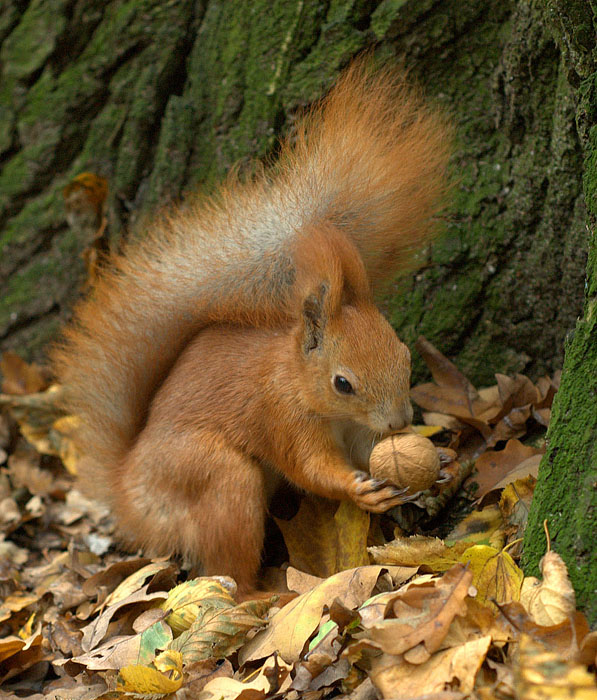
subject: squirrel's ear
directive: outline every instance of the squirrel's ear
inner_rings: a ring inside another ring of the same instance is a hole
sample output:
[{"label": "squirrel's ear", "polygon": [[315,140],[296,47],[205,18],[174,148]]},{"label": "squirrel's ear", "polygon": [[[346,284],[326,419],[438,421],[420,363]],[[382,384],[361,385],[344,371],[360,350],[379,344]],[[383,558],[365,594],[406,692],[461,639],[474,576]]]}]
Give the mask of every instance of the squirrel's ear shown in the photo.
[{"label": "squirrel's ear", "polygon": [[328,283],[322,282],[317,289],[306,297],[303,303],[303,349],[305,354],[307,354],[321,345],[323,338],[323,333],[327,320],[327,315],[326,302],[329,291]]}]

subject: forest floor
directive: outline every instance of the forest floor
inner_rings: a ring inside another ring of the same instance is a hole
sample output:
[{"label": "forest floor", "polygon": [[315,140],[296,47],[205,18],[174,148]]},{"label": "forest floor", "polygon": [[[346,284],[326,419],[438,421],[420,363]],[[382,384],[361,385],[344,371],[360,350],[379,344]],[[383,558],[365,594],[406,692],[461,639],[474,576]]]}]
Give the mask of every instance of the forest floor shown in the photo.
[{"label": "forest floor", "polygon": [[234,581],[225,577],[195,577],[175,560],[152,559],[119,551],[109,512],[76,490],[76,417],[61,415],[56,406],[61,387],[49,385],[47,372],[7,352],[0,363],[4,379],[0,401],[0,524],[3,534],[0,563],[1,606],[0,677],[2,697],[102,698],[151,697],[259,700],[266,697],[319,699],[329,697],[455,700],[474,698],[595,698],[597,636],[577,609],[564,562],[549,546],[549,522],[541,580],[525,576],[518,565],[522,539],[559,377],[496,376],[496,385],[478,391],[457,368],[422,338],[417,345],[431,371],[434,381],[412,388],[412,400],[421,408],[422,423],[412,430],[434,442],[443,477],[415,499],[381,516],[371,516],[348,502],[336,503],[295,493],[286,514],[271,521],[262,584],[273,596],[238,603]]}]

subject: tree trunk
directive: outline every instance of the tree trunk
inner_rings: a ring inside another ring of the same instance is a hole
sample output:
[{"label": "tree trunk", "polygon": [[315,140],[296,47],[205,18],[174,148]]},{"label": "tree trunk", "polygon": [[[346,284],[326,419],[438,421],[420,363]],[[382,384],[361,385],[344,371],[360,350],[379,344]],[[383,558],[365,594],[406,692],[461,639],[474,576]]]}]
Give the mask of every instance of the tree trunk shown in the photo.
[{"label": "tree trunk", "polygon": [[[111,239],[137,227],[149,211],[198,187],[212,187],[235,163],[274,154],[277,136],[291,126],[295,113],[329,87],[341,67],[358,51],[375,45],[378,55],[400,57],[437,102],[453,113],[459,131],[453,167],[460,181],[445,237],[433,248],[428,269],[398,285],[386,308],[396,328],[409,344],[422,332],[479,384],[493,383],[493,371],[526,371],[535,376],[561,366],[563,340],[581,309],[586,243],[581,185],[582,153],[574,125],[575,97],[558,47],[545,30],[541,13],[522,0],[462,1],[286,0],[231,3],[147,0],[52,0],[10,0],[0,28],[2,73],[0,131],[0,235],[2,294],[0,301],[0,343],[38,357],[65,317],[80,287],[84,267],[77,256],[85,245],[65,224],[61,188],[79,173],[90,170],[108,179]],[[417,360],[415,378],[421,378],[421,363]]]},{"label": "tree trunk", "polygon": [[[322,94],[353,55],[372,46],[380,57],[403,60],[432,98],[453,114],[458,133],[453,163],[458,184],[445,235],[429,252],[429,264],[415,277],[398,282],[385,307],[398,332],[409,344],[422,332],[478,385],[493,383],[493,373],[523,371],[535,376],[562,366],[563,342],[582,310],[587,241],[582,183],[583,162],[590,228],[596,216],[595,94],[593,13],[583,0],[380,0],[253,0],[249,2],[217,2],[210,0],[6,0],[0,20],[0,346],[40,357],[68,314],[85,276],[80,254],[87,243],[67,227],[61,191],[77,174],[89,170],[109,180],[109,232],[114,245],[129,232],[142,233],[142,221],[156,208],[198,187],[211,188],[237,162],[248,168],[251,159],[275,155],[277,138],[291,126],[297,111]],[[536,501],[546,505],[533,512],[525,553],[533,563],[542,547],[535,535],[543,513],[550,514],[552,536],[565,547],[582,600],[588,605],[588,591],[582,587],[595,530],[594,482],[586,469],[595,455],[595,258],[592,250],[584,314],[568,347],[566,367]],[[557,506],[567,514],[553,522]],[[417,359],[415,379],[424,372]]]},{"label": "tree trunk", "polygon": [[597,56],[593,55],[597,7],[592,10],[583,2],[550,2],[544,0],[547,16],[560,46],[565,53],[570,72],[580,80],[577,122],[584,154],[584,189],[588,212],[587,225],[590,232],[590,243],[583,317],[578,322],[567,343],[562,382],[554,402],[552,419],[548,433],[548,448],[541,465],[524,542],[524,562],[528,573],[537,574],[539,561],[545,550],[543,521],[547,520],[553,547],[566,561],[579,603],[593,624],[597,622],[597,302],[597,242],[595,234],[597,218]]}]

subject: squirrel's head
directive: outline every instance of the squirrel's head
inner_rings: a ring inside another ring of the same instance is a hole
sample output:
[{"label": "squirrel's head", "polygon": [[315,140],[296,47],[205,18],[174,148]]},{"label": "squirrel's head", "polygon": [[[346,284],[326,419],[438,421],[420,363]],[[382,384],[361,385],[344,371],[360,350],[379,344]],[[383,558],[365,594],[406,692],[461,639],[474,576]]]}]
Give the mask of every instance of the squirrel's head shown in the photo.
[{"label": "squirrel's head", "polygon": [[310,408],[317,413],[331,419],[350,419],[381,435],[401,429],[412,421],[412,408],[409,398],[410,370],[410,352],[372,303],[332,303],[327,284],[323,283],[304,300],[299,334],[300,348],[304,369],[302,384]]}]

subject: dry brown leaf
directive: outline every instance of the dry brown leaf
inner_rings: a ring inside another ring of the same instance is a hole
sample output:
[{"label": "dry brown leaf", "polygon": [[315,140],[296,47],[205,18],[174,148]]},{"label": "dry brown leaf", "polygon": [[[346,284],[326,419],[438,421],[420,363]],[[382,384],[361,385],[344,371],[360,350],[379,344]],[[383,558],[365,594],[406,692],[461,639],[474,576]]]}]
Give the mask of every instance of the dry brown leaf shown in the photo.
[{"label": "dry brown leaf", "polygon": [[297,662],[307,641],[315,631],[321,619],[324,606],[329,605],[337,598],[348,608],[358,607],[369,598],[383,568],[379,566],[366,566],[341,572],[323,581],[318,586],[294,599],[273,616],[267,629],[261,631],[240,650],[239,657],[242,663],[266,657],[276,652],[288,663]]},{"label": "dry brown leaf", "polygon": [[142,588],[146,580],[159,572],[171,567],[170,561],[154,561],[144,566],[133,573],[123,580],[106,599],[104,603],[107,607],[115,605],[128,598],[134,593]]},{"label": "dry brown leaf", "polygon": [[466,613],[454,618],[447,634],[443,641],[441,648],[450,648],[486,636],[491,636],[492,642],[501,644],[518,639],[518,632],[499,611],[484,605],[475,598],[467,597],[465,601]]},{"label": "dry brown leaf", "polygon": [[357,634],[357,638],[367,638],[380,647],[385,653],[395,655],[403,654],[417,645],[421,645],[421,649],[417,655],[417,663],[424,663],[431,654],[439,649],[455,616],[466,613],[465,599],[471,592],[472,573],[461,565],[456,565],[441,578],[421,584],[413,583],[391,601],[388,605],[392,612],[392,618],[377,622],[366,628],[365,632]]},{"label": "dry brown leaf", "polygon": [[205,688],[207,684],[216,679],[221,677],[232,678],[234,674],[233,666],[229,660],[225,660],[207,659],[207,660],[184,665],[185,677],[185,681],[183,686],[176,695],[176,700],[197,700],[200,692]]},{"label": "dry brown leaf", "polygon": [[516,480],[505,487],[502,493],[499,504],[499,508],[505,523],[509,526],[510,538],[515,539],[522,537],[527,523],[531,503],[536,483],[536,478],[530,475],[525,478]]},{"label": "dry brown leaf", "polygon": [[423,420],[426,426],[439,426],[444,429],[455,431],[462,431],[466,426],[466,424],[455,417],[448,414],[437,412],[423,412]]},{"label": "dry brown leaf", "polygon": [[532,483],[536,481],[538,474],[540,463],[543,457],[544,451],[539,451],[538,453],[522,461],[499,482],[495,485],[494,489],[500,489],[505,487],[514,482],[523,480],[532,477],[532,481],[527,483]]},{"label": "dry brown leaf", "polygon": [[557,651],[550,650],[543,644],[527,634],[522,634],[519,644],[519,650],[517,662],[514,667],[514,685],[517,696],[526,700],[547,700],[551,698],[558,700],[564,697],[573,700],[595,700],[597,696],[597,688],[595,681],[594,674],[588,672],[586,668],[572,661],[565,661]]},{"label": "dry brown leaf", "polygon": [[311,575],[298,570],[291,566],[289,566],[286,572],[286,580],[288,589],[299,594],[305,593],[311,590],[324,581],[324,578]]},{"label": "dry brown leaf", "polygon": [[[329,631],[321,637],[318,635],[316,644],[312,642],[308,651],[300,662],[295,665],[294,679],[291,685],[292,689],[303,692],[331,686],[347,677],[351,668],[349,661],[345,658],[339,660],[338,657],[342,649],[339,626],[328,624],[324,627],[330,626]],[[359,617],[356,612],[352,612],[357,622]],[[338,605],[337,600],[331,607]]]},{"label": "dry brown leaf", "polygon": [[423,336],[420,336],[415,343],[415,347],[425,361],[432,374],[433,378],[437,385],[453,389],[459,392],[463,395],[470,397],[471,401],[477,397],[477,392],[473,386],[469,381],[457,368],[453,363],[441,353]]},{"label": "dry brown leaf", "polygon": [[290,684],[290,672],[293,667],[276,657],[269,657],[255,676],[244,681],[240,681],[232,678],[217,678],[207,684],[198,696],[198,700],[258,700],[274,694],[286,692]]},{"label": "dry brown leaf", "polygon": [[513,407],[520,407],[536,403],[540,400],[540,395],[537,389],[530,379],[524,375],[518,374],[511,377],[499,373],[495,373],[500,399],[503,405],[503,412],[505,416]]},{"label": "dry brown leaf", "polygon": [[553,551],[548,551],[540,561],[540,565],[543,581],[530,577],[525,578],[522,585],[520,600],[536,623],[543,626],[557,625],[569,618],[576,608],[575,593],[569,578],[566,566],[560,555]]},{"label": "dry brown leaf", "polygon": [[487,447],[494,447],[498,442],[522,437],[526,433],[527,429],[526,425],[531,413],[531,405],[513,408],[504,418],[497,423],[491,433],[487,438]]},{"label": "dry brown leaf", "polygon": [[403,657],[386,655],[373,660],[370,676],[382,698],[391,698],[396,700],[426,697],[432,698],[453,686],[455,680],[463,694],[455,697],[463,697],[473,690],[476,676],[485,658],[491,642],[491,636],[486,636],[446,650],[439,651],[432,655],[426,663],[416,665],[408,663]]},{"label": "dry brown leaf", "polygon": [[289,553],[289,561],[292,566],[306,573],[322,577],[326,577],[349,568],[367,565],[369,561],[366,547],[369,528],[369,515],[350,501],[335,502],[312,495],[308,495],[302,498],[299,510],[295,517],[288,521],[276,518],[276,522],[282,533]]},{"label": "dry brown leaf", "polygon": [[541,626],[533,621],[521,603],[515,602],[498,606],[500,611],[512,626],[521,633],[525,633],[559,655],[564,659],[579,661],[583,656],[581,649],[583,642],[590,632],[590,628],[587,619],[581,612],[576,610],[564,621],[556,625],[548,626]]},{"label": "dry brown leaf", "polygon": [[53,385],[43,392],[23,395],[0,394],[0,406],[6,406],[19,425],[21,432],[28,442],[36,448],[39,453],[51,455],[59,455],[59,446],[60,438],[52,429],[54,422],[63,415],[60,407],[63,391],[62,387]]},{"label": "dry brown leaf", "polygon": [[82,649],[87,652],[93,649],[104,639],[113,616],[125,606],[143,602],[144,603],[153,600],[167,598],[167,593],[163,591],[158,591],[151,593],[147,593],[150,583],[105,609],[103,613],[83,629]]},{"label": "dry brown leaf", "polygon": [[409,537],[399,537],[381,547],[370,547],[369,552],[376,563],[418,568],[422,565],[427,565],[431,570],[439,572],[446,571],[460,561],[460,555],[469,547],[469,543],[463,542],[458,542],[451,546],[447,546],[441,539],[419,535]]},{"label": "dry brown leaf", "polygon": [[126,666],[149,663],[153,661],[157,650],[165,649],[172,640],[172,633],[170,629],[163,621],[159,620],[149,627],[133,635],[114,636],[88,653],[79,655],[73,658],[73,662],[83,665],[89,670],[118,670]]},{"label": "dry brown leaf", "polygon": [[21,449],[10,455],[8,459],[8,473],[12,483],[15,488],[27,488],[30,493],[34,495],[47,495],[52,489],[54,479],[52,475],[48,470],[40,469],[40,454],[32,448],[28,449]]},{"label": "dry brown leaf", "polygon": [[449,534],[446,538],[447,545],[457,541],[464,541],[469,544],[490,544],[490,541],[495,543],[495,533],[501,531],[504,526],[504,521],[500,510],[496,503],[482,509],[473,511],[462,520],[458,524]]},{"label": "dry brown leaf", "polygon": [[86,595],[90,597],[97,596],[101,598],[100,603],[103,603],[109,593],[113,591],[120,583],[133,573],[151,562],[149,558],[137,558],[118,561],[110,565],[106,568],[98,572],[85,581],[83,585],[83,590]]},{"label": "dry brown leaf", "polygon": [[43,391],[48,386],[47,376],[46,372],[39,366],[35,364],[29,364],[15,353],[11,351],[6,351],[0,359],[0,371],[3,375],[3,379],[1,391],[6,394],[23,395],[35,393]]},{"label": "dry brown leaf", "polygon": [[47,657],[42,645],[41,623],[38,623],[36,629],[27,631],[33,622],[33,615],[24,629],[20,630],[18,636],[8,636],[0,640],[0,683],[18,674]]},{"label": "dry brown leaf", "polygon": [[513,439],[508,441],[503,450],[487,450],[476,460],[475,467],[478,472],[471,477],[471,481],[478,485],[477,496],[479,501],[492,490],[498,488],[497,484],[503,483],[508,474],[518,467],[524,461],[537,455],[541,455],[542,451],[532,447],[523,445],[519,440]]}]

